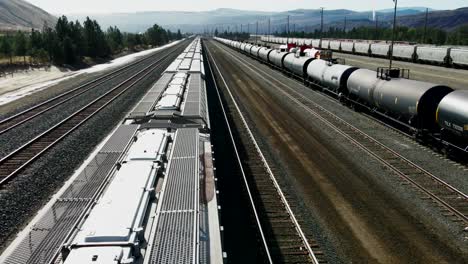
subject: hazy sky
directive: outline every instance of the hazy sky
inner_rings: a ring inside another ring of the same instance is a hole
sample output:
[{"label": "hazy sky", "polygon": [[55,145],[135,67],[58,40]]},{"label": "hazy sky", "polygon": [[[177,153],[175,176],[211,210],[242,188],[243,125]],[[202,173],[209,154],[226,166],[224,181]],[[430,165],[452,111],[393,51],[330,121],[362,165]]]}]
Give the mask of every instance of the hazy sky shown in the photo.
[{"label": "hazy sky", "polygon": [[[314,9],[322,6],[328,9],[371,10],[374,6],[378,9],[383,9],[390,8],[394,5],[392,0],[26,0],[42,8],[51,13],[56,14],[85,13],[100,13],[123,12],[172,10],[189,11],[211,10],[218,8],[232,8],[248,10],[277,11],[282,11],[301,8],[308,9]],[[468,0],[399,0],[399,6],[425,6],[436,9],[452,9],[465,6],[468,6]]]}]

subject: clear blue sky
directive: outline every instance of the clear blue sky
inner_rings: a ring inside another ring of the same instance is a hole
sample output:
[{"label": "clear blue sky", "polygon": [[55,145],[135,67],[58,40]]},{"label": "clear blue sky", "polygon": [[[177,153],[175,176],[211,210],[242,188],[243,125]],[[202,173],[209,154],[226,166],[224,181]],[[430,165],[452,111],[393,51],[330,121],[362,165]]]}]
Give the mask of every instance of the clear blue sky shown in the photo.
[{"label": "clear blue sky", "polygon": [[[209,10],[220,8],[232,8],[248,10],[277,11],[282,11],[301,8],[308,9],[315,9],[319,7],[324,7],[328,9],[373,10],[373,7],[380,9],[392,8],[393,4],[393,0],[26,0],[53,14],[88,13],[101,13],[124,12],[167,10],[192,11]],[[403,7],[416,6],[422,6],[437,9],[453,9],[465,6],[468,6],[468,0],[399,0],[399,6]]]}]

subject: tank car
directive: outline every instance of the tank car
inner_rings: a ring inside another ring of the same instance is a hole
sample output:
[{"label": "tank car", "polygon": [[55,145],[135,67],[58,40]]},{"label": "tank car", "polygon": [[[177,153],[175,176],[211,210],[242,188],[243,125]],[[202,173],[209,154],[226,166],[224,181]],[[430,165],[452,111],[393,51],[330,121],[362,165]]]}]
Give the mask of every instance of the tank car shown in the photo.
[{"label": "tank car", "polygon": [[399,79],[383,80],[378,82],[373,93],[375,106],[392,116],[405,121],[413,127],[419,129],[433,129],[436,125],[435,121],[437,108],[441,100],[448,94],[454,90],[446,86],[424,82],[405,79]]},{"label": "tank car", "polygon": [[451,141],[455,140],[456,142],[465,141],[465,147],[467,146],[466,142],[468,141],[468,91],[464,90],[458,90],[449,94],[442,99],[439,104],[437,110],[436,121],[442,129],[443,133],[442,132],[443,138],[447,138]]},{"label": "tank car", "polygon": [[326,89],[334,93],[339,95],[343,94],[347,94],[347,85],[348,79],[352,73],[358,69],[357,67],[348,66],[348,65],[335,64],[326,68],[323,73],[322,84]]},{"label": "tank car", "polygon": [[268,57],[269,63],[270,63],[282,69],[283,69],[284,65],[283,66],[284,58],[291,53],[287,52],[278,50],[271,51]]},{"label": "tank car", "polygon": [[262,48],[258,46],[253,46],[250,51],[250,55],[255,57],[256,58],[257,58],[259,54],[259,50]]},{"label": "tank car", "polygon": [[273,49],[270,49],[263,47],[259,50],[258,55],[259,53],[259,58],[264,62],[269,62],[269,59],[268,58],[270,53],[274,51]]},{"label": "tank car", "polygon": [[374,91],[377,84],[382,79],[377,78],[377,72],[371,70],[365,69],[358,69],[352,73],[348,79],[347,83],[348,95],[351,99],[362,103],[366,105],[374,107],[375,106],[374,97]]},{"label": "tank car", "polygon": [[316,83],[322,83],[323,81],[323,74],[328,67],[329,67],[329,63],[324,60],[318,59],[309,63],[307,70],[308,80],[313,82]]},{"label": "tank car", "polygon": [[284,59],[284,68],[288,70],[298,76],[306,78],[307,74],[307,68],[310,63],[316,58],[312,57],[303,57],[299,56],[296,54],[291,53],[286,55]]}]

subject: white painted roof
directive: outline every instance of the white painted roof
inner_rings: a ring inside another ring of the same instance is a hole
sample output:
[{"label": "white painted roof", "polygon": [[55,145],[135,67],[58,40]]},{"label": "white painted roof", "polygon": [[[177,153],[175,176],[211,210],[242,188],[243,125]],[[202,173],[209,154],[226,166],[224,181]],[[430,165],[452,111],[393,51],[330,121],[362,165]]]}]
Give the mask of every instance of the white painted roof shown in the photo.
[{"label": "white painted roof", "polygon": [[186,78],[173,78],[171,82],[170,81],[169,85],[175,85],[184,86],[186,81]]},{"label": "white painted roof", "polygon": [[[106,243],[119,242],[132,242],[132,230],[137,227],[134,222],[141,203],[142,196],[148,180],[154,172],[152,162],[129,162],[122,165],[102,197],[91,212],[87,220],[82,227],[74,242],[79,244],[106,242]],[[129,193],[133,195],[123,195]]]},{"label": "white painted roof", "polygon": [[164,140],[166,133],[164,130],[145,130],[147,131],[140,132],[137,136],[137,140],[131,147],[128,152],[126,161],[139,160],[156,160],[159,153],[158,153]]},{"label": "white painted roof", "polygon": [[64,263],[67,264],[115,264],[119,263],[129,257],[130,252],[130,248],[114,247],[84,247],[72,250]]},{"label": "white painted roof", "polygon": [[164,95],[182,95],[183,93],[184,87],[181,85],[174,84],[170,84],[166,90],[165,89]]},{"label": "white painted roof", "polygon": [[180,100],[179,96],[175,95],[164,95],[161,99],[157,104],[156,109],[163,110],[176,110],[179,108],[180,104]]},{"label": "white painted roof", "polygon": [[183,60],[181,59],[177,59],[171,63],[166,70],[166,72],[176,72],[178,70],[179,66]]}]

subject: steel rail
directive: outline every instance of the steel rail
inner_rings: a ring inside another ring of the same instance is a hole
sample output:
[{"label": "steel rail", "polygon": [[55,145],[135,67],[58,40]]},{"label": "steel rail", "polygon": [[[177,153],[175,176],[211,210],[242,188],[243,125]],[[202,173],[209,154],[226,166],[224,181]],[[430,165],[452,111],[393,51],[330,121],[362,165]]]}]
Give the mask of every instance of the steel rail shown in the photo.
[{"label": "steel rail", "polygon": [[[312,263],[318,264],[319,262],[316,257],[306,237],[289,204],[268,163],[253,134],[234,97],[215,60],[208,49],[206,49],[212,60],[215,65],[216,69],[219,74],[238,113],[241,118],[242,122],[255,146],[256,150],[262,161],[264,166],[267,170],[270,178],[271,179],[278,194],[281,198],[281,201],[285,208],[290,218],[308,253]],[[248,183],[245,174],[243,174],[245,183],[248,188]],[[236,144],[232,135],[231,129],[229,129],[234,146]],[[218,95],[221,104],[222,106],[222,101],[217,87],[216,87]],[[227,117],[223,106],[223,110],[226,119],[226,123],[229,125]],[[250,197],[253,206],[255,207],[252,197]],[[258,223],[261,228],[261,225],[258,218],[257,219]],[[268,247],[268,243],[265,241],[265,246]],[[241,162],[239,158],[239,163],[241,166]]]},{"label": "steel rail", "polygon": [[7,118],[0,120],[0,135],[1,135],[15,128],[20,125],[25,123],[36,117],[57,107],[101,85],[120,76],[119,74],[132,70],[132,68],[152,59],[160,53],[155,51],[155,53],[138,60],[130,64],[108,73],[93,80],[78,86],[70,90],[24,110]]},{"label": "steel rail", "polygon": [[[144,78],[153,72],[170,54],[168,54],[136,73],[129,78],[117,85],[112,89],[97,98],[38,136],[9,154],[0,160],[0,188],[11,180],[21,171],[25,169],[28,165],[41,156],[45,152],[79,127],[85,122],[99,112],[109,104],[121,96],[121,95],[134,86]],[[46,137],[51,135],[51,140]]]}]

